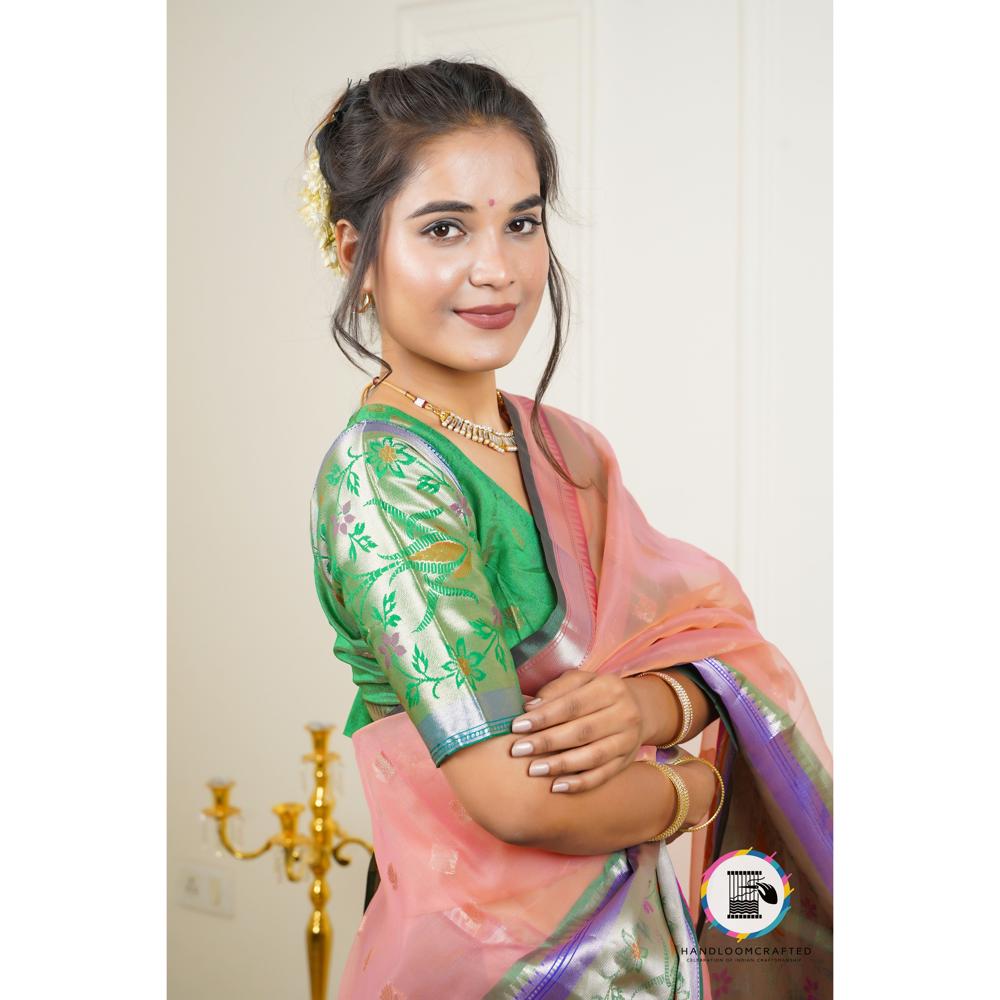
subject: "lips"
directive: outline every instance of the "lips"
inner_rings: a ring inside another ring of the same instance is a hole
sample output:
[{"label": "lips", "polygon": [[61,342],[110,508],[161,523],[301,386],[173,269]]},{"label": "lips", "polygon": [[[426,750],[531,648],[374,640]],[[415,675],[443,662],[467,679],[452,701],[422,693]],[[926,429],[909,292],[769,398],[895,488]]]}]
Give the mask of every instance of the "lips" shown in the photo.
[{"label": "lips", "polygon": [[516,304],[512,303],[505,303],[497,305],[484,305],[468,308],[470,309],[456,309],[455,311],[461,313],[471,313],[479,315],[494,315],[507,312],[512,311],[516,308]]},{"label": "lips", "polygon": [[513,304],[494,306],[482,306],[467,310],[454,310],[456,314],[466,322],[481,329],[488,330],[497,330],[502,329],[509,325],[514,318],[517,307]]}]

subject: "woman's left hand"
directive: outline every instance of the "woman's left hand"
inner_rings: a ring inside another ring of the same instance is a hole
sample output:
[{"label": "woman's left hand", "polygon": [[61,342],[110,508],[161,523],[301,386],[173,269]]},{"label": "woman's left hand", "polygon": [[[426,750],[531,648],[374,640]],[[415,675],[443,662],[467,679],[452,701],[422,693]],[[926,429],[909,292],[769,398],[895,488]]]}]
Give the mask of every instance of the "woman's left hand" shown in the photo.
[{"label": "woman's left hand", "polygon": [[[511,748],[512,756],[528,756],[533,760],[528,774],[541,774],[552,781],[552,790],[563,781],[570,786],[560,791],[576,792],[598,787],[633,762],[644,735],[644,714],[634,694],[634,685],[616,674],[599,674],[571,668],[544,686],[535,695],[543,701],[513,721],[530,720],[531,730],[515,733],[520,737]],[[518,753],[514,750],[527,743],[531,748]],[[538,770],[538,765],[548,765],[548,771]]]}]

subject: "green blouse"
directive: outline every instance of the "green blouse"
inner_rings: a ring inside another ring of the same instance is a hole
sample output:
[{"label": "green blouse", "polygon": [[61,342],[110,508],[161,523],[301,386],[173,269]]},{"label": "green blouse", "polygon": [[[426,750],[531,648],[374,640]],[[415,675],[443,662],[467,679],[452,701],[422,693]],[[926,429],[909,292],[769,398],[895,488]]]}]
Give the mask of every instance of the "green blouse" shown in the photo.
[{"label": "green blouse", "polygon": [[357,693],[343,732],[349,736],[372,720],[405,709],[413,719],[436,765],[460,747],[509,731],[510,721],[524,709],[511,648],[545,624],[558,600],[546,563],[542,543],[532,515],[441,432],[395,406],[366,404],[353,413],[323,460],[311,501],[311,534],[317,595],[336,636],[332,652],[351,667]]}]

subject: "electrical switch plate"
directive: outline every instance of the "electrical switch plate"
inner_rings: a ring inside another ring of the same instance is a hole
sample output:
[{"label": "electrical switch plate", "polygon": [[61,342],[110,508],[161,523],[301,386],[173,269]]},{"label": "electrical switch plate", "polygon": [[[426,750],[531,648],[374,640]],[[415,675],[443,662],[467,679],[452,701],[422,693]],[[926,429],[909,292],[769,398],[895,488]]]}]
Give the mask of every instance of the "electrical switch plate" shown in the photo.
[{"label": "electrical switch plate", "polygon": [[220,916],[234,917],[233,899],[234,891],[232,874],[220,869],[208,866],[187,863],[180,866],[178,876],[178,898],[181,905]]}]

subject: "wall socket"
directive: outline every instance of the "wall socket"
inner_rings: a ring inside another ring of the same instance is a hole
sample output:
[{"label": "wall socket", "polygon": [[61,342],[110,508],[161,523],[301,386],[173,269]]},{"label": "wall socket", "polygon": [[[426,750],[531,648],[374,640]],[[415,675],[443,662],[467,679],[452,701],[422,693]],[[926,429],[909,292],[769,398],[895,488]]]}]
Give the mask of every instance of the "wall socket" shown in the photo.
[{"label": "wall socket", "polygon": [[221,869],[203,865],[187,863],[180,866],[178,873],[178,900],[181,905],[216,915],[230,918],[234,916],[234,888],[232,874]]}]

